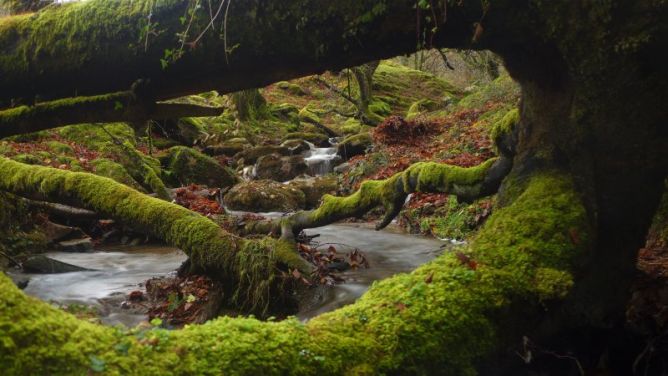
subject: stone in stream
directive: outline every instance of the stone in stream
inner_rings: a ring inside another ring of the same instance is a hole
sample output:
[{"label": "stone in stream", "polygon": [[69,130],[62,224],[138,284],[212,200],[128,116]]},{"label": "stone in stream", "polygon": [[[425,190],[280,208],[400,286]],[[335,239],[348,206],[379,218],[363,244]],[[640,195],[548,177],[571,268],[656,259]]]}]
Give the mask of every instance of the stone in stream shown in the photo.
[{"label": "stone in stream", "polygon": [[89,269],[66,263],[41,255],[36,255],[28,258],[22,262],[22,267],[25,272],[31,273],[50,274],[65,273],[83,271],[92,271]]},{"label": "stone in stream", "polygon": [[349,159],[354,156],[364,154],[368,148],[372,146],[373,142],[370,133],[361,133],[353,136],[349,136],[342,140],[337,146],[337,152],[339,156],[345,160]]},{"label": "stone in stream", "polygon": [[290,180],[307,172],[308,168],[302,156],[287,156],[283,157],[277,154],[270,154],[260,157],[255,164],[255,176],[259,179],[268,179],[281,182]]},{"label": "stone in stream", "polygon": [[302,191],[289,185],[270,180],[257,180],[253,181],[242,182],[233,187],[224,197],[224,203],[229,209],[254,212],[272,212],[277,211],[286,212],[295,211],[303,208],[305,204],[305,197]]},{"label": "stone in stream", "polygon": [[82,238],[87,236],[82,230],[77,227],[73,227],[57,224],[47,220],[40,224],[40,228],[45,235],[47,240],[50,242],[55,242],[63,240],[70,238]]},{"label": "stone in stream", "polygon": [[318,206],[323,195],[328,194],[335,194],[338,187],[338,182],[336,177],[316,177],[314,178],[300,178],[292,180],[289,185],[301,190],[305,196],[305,209],[310,209]]},{"label": "stone in stream", "polygon": [[89,252],[93,250],[93,244],[90,238],[84,238],[82,239],[77,239],[65,241],[57,242],[56,246],[59,251],[66,252]]},{"label": "stone in stream", "polygon": [[292,154],[290,150],[286,147],[271,145],[266,146],[259,146],[247,149],[234,155],[233,159],[237,161],[237,166],[242,158],[244,165],[251,165],[255,163],[259,158],[265,155],[272,154],[278,154],[283,156],[287,156]]},{"label": "stone in stream", "polygon": [[292,154],[297,155],[307,151],[310,150],[310,146],[306,141],[299,139],[291,139],[283,142],[283,143],[279,146],[288,148],[291,152]]}]

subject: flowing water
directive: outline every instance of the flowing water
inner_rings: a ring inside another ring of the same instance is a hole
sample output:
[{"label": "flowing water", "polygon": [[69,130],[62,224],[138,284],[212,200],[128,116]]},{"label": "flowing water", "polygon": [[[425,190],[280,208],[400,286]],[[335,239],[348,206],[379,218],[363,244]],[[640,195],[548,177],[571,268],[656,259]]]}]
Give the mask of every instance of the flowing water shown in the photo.
[{"label": "flowing water", "polygon": [[[143,290],[142,284],[149,278],[173,273],[186,258],[182,252],[174,248],[163,246],[149,246],[125,247],[110,248],[88,253],[73,253],[53,252],[45,255],[60,261],[95,270],[60,274],[22,274],[14,276],[31,279],[24,292],[44,300],[67,304],[76,303],[100,307],[102,321],[108,324],[124,324],[132,327],[147,318],[143,315],[118,308],[127,293],[134,290]],[[371,268],[351,270],[341,273],[347,282],[336,286],[310,289],[302,298],[298,317],[303,320],[352,302],[367,290],[373,281],[387,277],[399,272],[409,271],[421,264],[430,260],[438,254],[444,243],[433,239],[387,231],[375,231],[360,225],[332,225],[306,231],[309,235],[320,234],[315,240],[325,249],[330,243],[337,248],[338,253],[345,253],[357,248],[365,255]]]},{"label": "flowing water", "polygon": [[325,175],[333,171],[334,166],[340,159],[337,153],[337,148],[335,147],[334,139],[330,139],[330,142],[334,147],[319,148],[312,144],[307,142],[310,146],[310,150],[304,153],[304,158],[306,163],[309,168],[309,174],[313,176],[320,176]]}]

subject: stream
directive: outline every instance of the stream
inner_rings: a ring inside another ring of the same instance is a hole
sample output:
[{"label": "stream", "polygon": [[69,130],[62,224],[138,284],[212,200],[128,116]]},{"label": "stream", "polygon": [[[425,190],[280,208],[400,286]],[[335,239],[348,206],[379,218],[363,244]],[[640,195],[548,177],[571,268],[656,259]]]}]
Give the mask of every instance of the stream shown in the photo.
[{"label": "stream", "polygon": [[[145,315],[119,308],[129,291],[143,290],[143,284],[148,278],[172,274],[187,257],[180,250],[166,246],[145,246],[129,246],[107,247],[86,253],[49,252],[46,256],[68,263],[95,270],[57,274],[34,274],[12,273],[15,278],[29,278],[30,282],[24,291],[43,300],[66,304],[79,304],[95,306],[99,309],[100,317],[103,323],[111,325],[119,324],[134,326],[147,319]],[[332,243],[341,255],[358,247],[371,265],[368,269],[360,268],[339,273],[347,282],[335,286],[310,289],[300,300],[300,310],[296,315],[299,319],[304,320],[353,302],[367,290],[373,281],[385,278],[400,272],[406,272],[432,259],[442,251],[444,242],[424,237],[395,232],[390,230],[376,231],[363,224],[336,224],[306,231],[308,235],[321,234],[314,240],[324,248]]]}]

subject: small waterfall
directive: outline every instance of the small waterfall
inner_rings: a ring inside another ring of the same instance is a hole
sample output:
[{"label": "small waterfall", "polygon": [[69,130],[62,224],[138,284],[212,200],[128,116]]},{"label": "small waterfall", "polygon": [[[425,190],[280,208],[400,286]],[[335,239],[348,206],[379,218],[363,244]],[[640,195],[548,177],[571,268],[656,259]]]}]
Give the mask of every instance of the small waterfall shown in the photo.
[{"label": "small waterfall", "polygon": [[330,139],[330,143],[332,143],[333,147],[322,148],[318,148],[310,142],[307,142],[311,150],[304,152],[304,158],[309,170],[310,175],[315,176],[322,176],[333,171],[334,166],[334,162],[338,161],[340,158],[337,153],[337,149],[335,146],[335,140]]},{"label": "small waterfall", "polygon": [[242,178],[245,180],[251,180],[255,179],[256,175],[256,169],[254,165],[250,166],[245,166],[242,171]]}]

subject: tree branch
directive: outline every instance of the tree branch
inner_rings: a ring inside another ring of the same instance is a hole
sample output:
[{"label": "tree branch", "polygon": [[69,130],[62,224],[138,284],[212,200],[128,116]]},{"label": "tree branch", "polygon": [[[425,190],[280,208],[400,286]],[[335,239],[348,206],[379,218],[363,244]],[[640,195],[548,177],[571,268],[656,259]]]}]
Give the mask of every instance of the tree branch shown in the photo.
[{"label": "tree branch", "polygon": [[222,108],[176,103],[157,103],[147,98],[143,98],[133,90],[88,97],[76,97],[35,104],[31,106],[22,106],[0,111],[0,138],[39,131],[69,125],[85,123],[116,122],[142,122],[152,119],[170,119],[184,117],[218,116],[223,110]]}]

